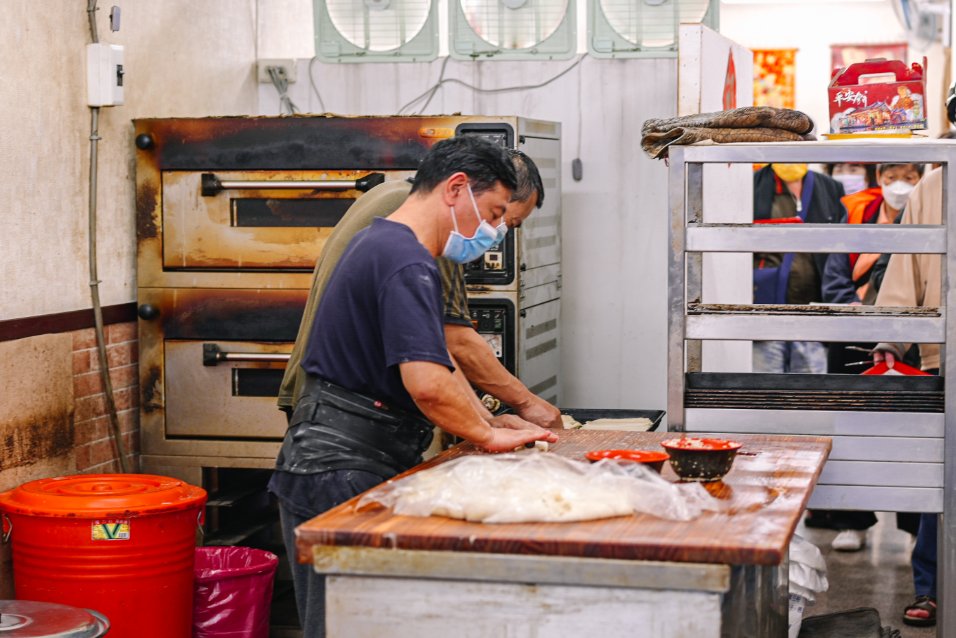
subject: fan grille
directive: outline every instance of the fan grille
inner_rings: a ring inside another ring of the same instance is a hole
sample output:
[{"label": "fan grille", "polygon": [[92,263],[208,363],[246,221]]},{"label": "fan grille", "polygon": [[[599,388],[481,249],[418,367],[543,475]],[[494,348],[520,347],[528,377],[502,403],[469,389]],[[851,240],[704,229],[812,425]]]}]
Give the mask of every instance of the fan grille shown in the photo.
[{"label": "fan grille", "polygon": [[460,0],[460,6],[467,23],[477,36],[493,46],[503,49],[528,49],[546,40],[557,32],[568,11],[568,0]]},{"label": "fan grille", "polygon": [[327,0],[326,6],[330,20],[337,31],[349,42],[358,48],[372,52],[385,52],[397,49],[417,36],[425,26],[431,5],[430,0]]},{"label": "fan grille", "polygon": [[670,48],[675,47],[679,23],[702,23],[709,8],[709,0],[629,0],[599,0],[599,6],[608,24],[621,38],[642,49]]}]

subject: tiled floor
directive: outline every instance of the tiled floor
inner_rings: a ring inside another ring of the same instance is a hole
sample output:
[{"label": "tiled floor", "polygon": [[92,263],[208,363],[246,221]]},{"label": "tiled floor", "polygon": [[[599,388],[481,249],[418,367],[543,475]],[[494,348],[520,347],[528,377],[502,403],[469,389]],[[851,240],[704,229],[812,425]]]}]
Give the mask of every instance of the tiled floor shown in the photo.
[{"label": "tiled floor", "polygon": [[900,630],[903,638],[925,638],[937,636],[935,628],[920,628],[904,625],[901,619],[902,609],[913,600],[913,583],[909,560],[913,542],[910,535],[897,529],[894,514],[878,513],[879,523],[868,531],[867,543],[863,550],[851,553],[834,551],[829,547],[836,531],[807,528],[801,523],[796,532],[816,544],[823,552],[828,568],[829,591],[818,596],[816,603],[806,610],[805,617],[861,607],[874,607],[879,611],[882,623]]}]

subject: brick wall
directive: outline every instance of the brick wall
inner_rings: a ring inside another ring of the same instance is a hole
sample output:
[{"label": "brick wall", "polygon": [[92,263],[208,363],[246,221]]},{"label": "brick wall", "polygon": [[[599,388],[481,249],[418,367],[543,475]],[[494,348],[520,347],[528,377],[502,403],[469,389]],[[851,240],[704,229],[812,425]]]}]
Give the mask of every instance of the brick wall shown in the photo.
[{"label": "brick wall", "polygon": [[[110,424],[99,369],[99,360],[96,348],[95,331],[91,328],[72,332],[73,352],[72,357],[75,407],[74,420],[75,459],[77,472],[90,473],[120,471],[110,431]],[[105,329],[107,348],[107,358],[119,423],[128,457],[130,471],[137,471],[140,441],[139,428],[138,349],[136,322],[109,324]]]}]

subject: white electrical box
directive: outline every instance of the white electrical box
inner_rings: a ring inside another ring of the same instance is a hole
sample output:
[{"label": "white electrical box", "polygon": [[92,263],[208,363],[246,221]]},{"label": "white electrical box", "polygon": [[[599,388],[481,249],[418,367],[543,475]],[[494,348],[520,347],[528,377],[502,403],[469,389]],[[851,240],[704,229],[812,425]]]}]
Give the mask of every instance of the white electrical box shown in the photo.
[{"label": "white electrical box", "polygon": [[269,67],[274,67],[282,78],[289,84],[296,82],[297,70],[296,59],[259,59],[257,62],[257,78],[259,83],[271,83],[272,81],[268,71]]},{"label": "white electrical box", "polygon": [[87,44],[87,71],[88,105],[96,107],[120,105],[124,104],[124,69],[123,64],[124,46],[102,43]]}]

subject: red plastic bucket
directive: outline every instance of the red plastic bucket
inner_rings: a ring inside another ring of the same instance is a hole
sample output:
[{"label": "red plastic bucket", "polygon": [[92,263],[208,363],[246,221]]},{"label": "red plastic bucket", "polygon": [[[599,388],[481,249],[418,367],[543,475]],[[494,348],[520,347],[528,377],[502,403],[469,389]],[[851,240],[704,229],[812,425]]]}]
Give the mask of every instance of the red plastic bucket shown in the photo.
[{"label": "red plastic bucket", "polygon": [[106,616],[111,624],[110,638],[189,638],[192,624],[194,554],[196,533],[206,499],[206,491],[169,477],[137,474],[90,474],[31,481],[0,496],[4,535],[11,540],[15,591],[17,599],[50,602],[95,610]]}]

